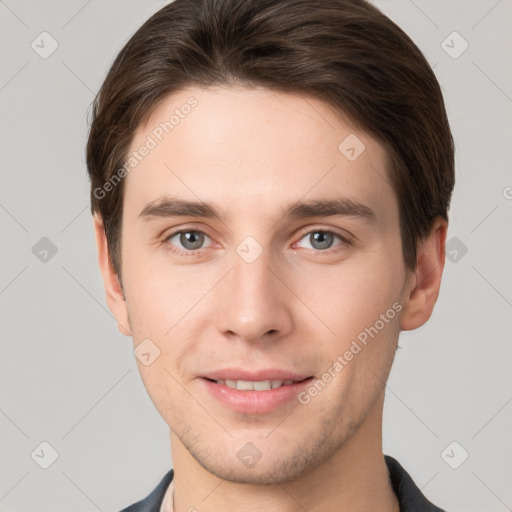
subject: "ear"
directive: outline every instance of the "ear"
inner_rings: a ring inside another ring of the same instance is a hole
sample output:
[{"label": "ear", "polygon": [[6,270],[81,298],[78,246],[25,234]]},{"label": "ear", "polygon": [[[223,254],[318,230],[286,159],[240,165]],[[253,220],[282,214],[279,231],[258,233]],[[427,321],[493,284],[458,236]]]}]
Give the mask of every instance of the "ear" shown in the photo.
[{"label": "ear", "polygon": [[98,254],[98,261],[103,280],[106,296],[106,300],[109,308],[118,322],[118,328],[121,333],[127,336],[132,336],[131,332],[126,302],[123,290],[120,284],[118,277],[113,268],[109,253],[105,231],[102,219],[98,214],[94,214],[94,228]]},{"label": "ear", "polygon": [[448,222],[439,216],[434,222],[431,232],[418,248],[416,266],[415,270],[411,273],[403,299],[404,308],[401,317],[400,326],[402,330],[411,330],[422,326],[430,317],[438,297],[445,260],[445,247]]}]

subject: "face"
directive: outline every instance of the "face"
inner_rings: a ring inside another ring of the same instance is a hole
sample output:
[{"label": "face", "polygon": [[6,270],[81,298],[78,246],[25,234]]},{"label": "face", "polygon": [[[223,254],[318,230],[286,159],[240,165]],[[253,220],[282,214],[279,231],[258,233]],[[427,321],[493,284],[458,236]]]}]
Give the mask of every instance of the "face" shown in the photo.
[{"label": "face", "polygon": [[[403,263],[397,198],[389,183],[385,151],[378,142],[318,100],[261,89],[219,88],[205,89],[191,88],[167,98],[137,130],[130,152],[139,151],[140,162],[126,175],[122,236],[122,279],[126,300],[123,305],[134,343],[146,355],[137,362],[146,389],[177,441],[207,470],[222,478],[240,482],[269,483],[287,482],[316,468],[349,443],[372,417],[381,400],[397,343],[403,299],[408,277]],[[195,209],[178,201],[197,203]]]}]

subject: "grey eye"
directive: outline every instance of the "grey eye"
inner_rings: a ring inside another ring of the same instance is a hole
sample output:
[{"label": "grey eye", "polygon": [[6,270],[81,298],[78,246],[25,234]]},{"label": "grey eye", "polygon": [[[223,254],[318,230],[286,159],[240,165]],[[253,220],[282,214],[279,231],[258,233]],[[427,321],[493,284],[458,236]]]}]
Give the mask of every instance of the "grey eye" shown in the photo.
[{"label": "grey eye", "polygon": [[302,240],[306,239],[310,244],[311,248],[318,250],[322,250],[329,249],[333,245],[333,241],[337,238],[340,239],[340,236],[334,233],[327,231],[316,230],[318,231],[313,231],[305,235]]},{"label": "grey eye", "polygon": [[168,238],[168,242],[175,244],[173,241],[174,238],[179,237],[179,244],[185,249],[191,251],[196,250],[201,248],[204,243],[205,238],[205,234],[200,231],[194,230],[187,230],[176,233]]}]

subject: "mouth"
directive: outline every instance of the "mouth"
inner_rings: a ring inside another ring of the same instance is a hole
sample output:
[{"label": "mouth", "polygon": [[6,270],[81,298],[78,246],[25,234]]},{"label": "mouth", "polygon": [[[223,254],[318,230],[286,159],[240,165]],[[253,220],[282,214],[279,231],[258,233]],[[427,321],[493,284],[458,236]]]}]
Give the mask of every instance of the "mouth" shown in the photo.
[{"label": "mouth", "polygon": [[266,391],[280,388],[284,386],[288,386],[306,381],[314,377],[307,377],[301,380],[262,380],[258,381],[242,380],[219,379],[217,380],[206,378],[209,381],[233,389],[245,391]]},{"label": "mouth", "polygon": [[313,376],[281,379],[277,378],[257,379],[214,378],[210,377],[200,378],[209,394],[224,407],[236,412],[247,414],[263,414],[272,412],[286,405],[295,402],[296,406],[302,406],[298,399],[298,395],[309,385],[314,378]]}]

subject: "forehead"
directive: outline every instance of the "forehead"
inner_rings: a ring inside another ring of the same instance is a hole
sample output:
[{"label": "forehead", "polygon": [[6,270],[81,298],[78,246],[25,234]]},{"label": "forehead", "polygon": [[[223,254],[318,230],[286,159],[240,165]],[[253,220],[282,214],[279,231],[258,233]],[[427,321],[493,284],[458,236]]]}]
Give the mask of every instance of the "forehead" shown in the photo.
[{"label": "forehead", "polygon": [[138,153],[137,159],[132,156],[132,169],[127,175],[125,202],[138,209],[166,194],[216,203],[226,208],[228,202],[240,210],[269,211],[291,201],[323,197],[340,196],[371,204],[380,214],[393,213],[396,201],[388,178],[386,152],[380,143],[354,126],[349,119],[321,101],[301,95],[279,92],[261,88],[236,87],[187,88],[166,98],[136,130],[128,156]]}]

